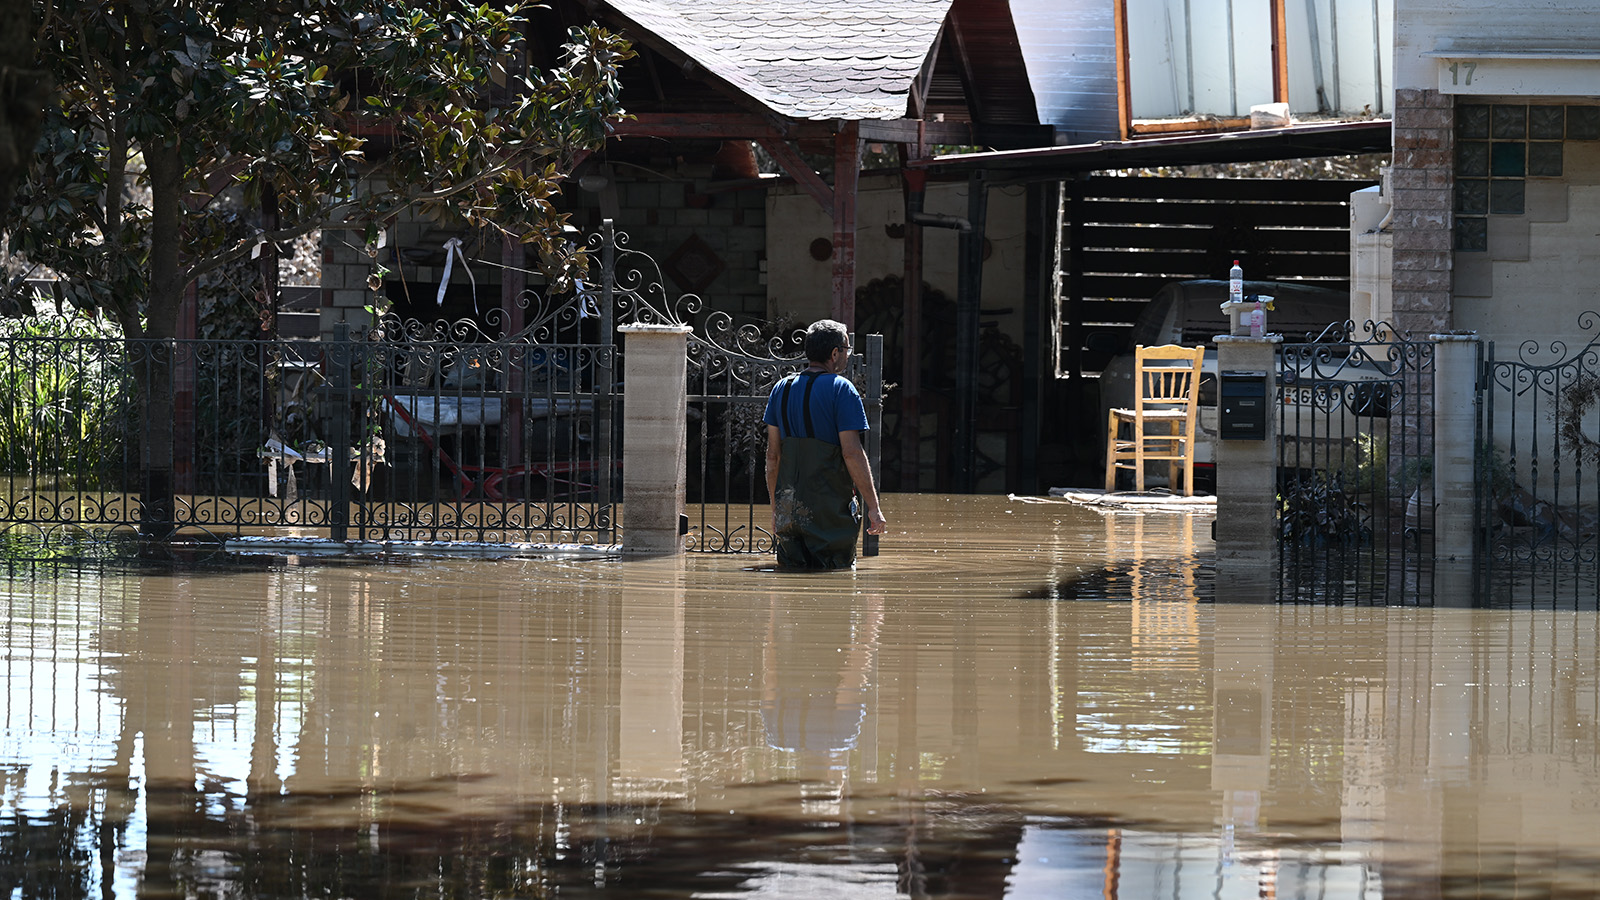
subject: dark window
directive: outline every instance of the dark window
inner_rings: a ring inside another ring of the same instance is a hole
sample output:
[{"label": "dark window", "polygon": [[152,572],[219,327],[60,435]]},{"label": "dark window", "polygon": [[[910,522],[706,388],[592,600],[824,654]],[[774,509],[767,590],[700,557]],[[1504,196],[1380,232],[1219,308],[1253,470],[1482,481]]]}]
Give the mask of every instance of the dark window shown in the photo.
[{"label": "dark window", "polygon": [[1467,252],[1481,252],[1487,250],[1487,219],[1472,217],[1458,217],[1455,222],[1455,250]]},{"label": "dark window", "polygon": [[1489,182],[1481,179],[1461,179],[1455,183],[1455,210],[1458,214],[1473,215],[1483,215],[1489,212]]},{"label": "dark window", "polygon": [[1525,157],[1526,153],[1526,143],[1497,142],[1491,145],[1490,164],[1490,175],[1500,177],[1523,177],[1526,173]]},{"label": "dark window", "polygon": [[1491,122],[1491,138],[1499,140],[1525,140],[1528,134],[1527,130],[1528,110],[1526,106],[1516,105],[1496,105],[1492,107]]},{"label": "dark window", "polygon": [[1559,142],[1533,142],[1528,145],[1528,176],[1555,177],[1563,174],[1563,144]]},{"label": "dark window", "polygon": [[1489,105],[1464,105],[1456,107],[1455,116],[1455,131],[1458,138],[1485,140],[1489,138]]},{"label": "dark window", "polygon": [[1562,140],[1565,136],[1565,108],[1561,106],[1532,106],[1529,111],[1529,138],[1536,140]]},{"label": "dark window", "polygon": [[1456,145],[1456,173],[1458,177],[1485,177],[1489,175],[1489,144],[1481,142],[1461,142]]},{"label": "dark window", "polygon": [[1525,211],[1525,182],[1521,180],[1495,180],[1490,182],[1490,214],[1519,215]]},{"label": "dark window", "polygon": [[1567,111],[1567,131],[1566,136],[1568,140],[1600,140],[1600,107],[1592,106],[1568,106]]}]

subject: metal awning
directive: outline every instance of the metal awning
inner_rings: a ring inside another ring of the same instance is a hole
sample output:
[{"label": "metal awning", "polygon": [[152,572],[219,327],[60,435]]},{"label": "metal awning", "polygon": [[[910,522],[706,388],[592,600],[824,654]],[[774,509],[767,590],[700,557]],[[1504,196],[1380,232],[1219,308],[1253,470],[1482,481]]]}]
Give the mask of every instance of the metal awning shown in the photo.
[{"label": "metal awning", "polygon": [[1390,152],[1392,148],[1392,122],[1377,119],[1323,124],[1295,125],[1281,128],[1175,136],[1023,150],[1011,150],[944,156],[912,161],[910,166],[925,168],[933,178],[964,178],[974,171],[983,170],[990,181],[1053,181],[1083,172],[1133,168],[1235,163]]}]

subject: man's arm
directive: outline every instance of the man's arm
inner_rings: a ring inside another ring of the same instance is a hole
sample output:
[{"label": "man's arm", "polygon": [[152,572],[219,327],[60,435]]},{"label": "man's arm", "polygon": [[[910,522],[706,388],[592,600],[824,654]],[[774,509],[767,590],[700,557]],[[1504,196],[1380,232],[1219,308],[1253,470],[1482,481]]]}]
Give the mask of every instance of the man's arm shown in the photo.
[{"label": "man's arm", "polygon": [[882,535],[886,530],[886,519],[882,511],[869,462],[862,444],[860,430],[839,431],[840,444],[844,460],[857,492],[862,499],[867,519],[869,534]]},{"label": "man's arm", "polygon": [[779,427],[772,425],[767,425],[766,465],[765,472],[769,501],[771,505],[774,518],[773,531],[776,532],[776,495],[778,476],[781,458],[781,433]]}]

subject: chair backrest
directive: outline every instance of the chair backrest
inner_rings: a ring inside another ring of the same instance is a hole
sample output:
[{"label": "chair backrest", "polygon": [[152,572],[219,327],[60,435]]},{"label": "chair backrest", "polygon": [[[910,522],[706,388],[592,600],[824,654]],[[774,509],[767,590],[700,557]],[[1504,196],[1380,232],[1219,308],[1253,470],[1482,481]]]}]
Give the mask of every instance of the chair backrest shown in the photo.
[{"label": "chair backrest", "polygon": [[1198,400],[1198,390],[1205,350],[1203,346],[1189,347],[1170,345],[1150,347],[1139,345],[1136,349],[1138,395],[1135,400],[1139,408],[1196,408]]}]

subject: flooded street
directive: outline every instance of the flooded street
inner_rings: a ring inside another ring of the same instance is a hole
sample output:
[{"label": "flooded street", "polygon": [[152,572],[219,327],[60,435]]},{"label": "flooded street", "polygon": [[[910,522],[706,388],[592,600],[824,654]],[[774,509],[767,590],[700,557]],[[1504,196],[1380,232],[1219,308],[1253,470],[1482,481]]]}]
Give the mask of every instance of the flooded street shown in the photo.
[{"label": "flooded street", "polygon": [[1600,877],[1600,630],[1595,613],[1281,605],[1236,593],[1210,570],[1209,515],[1113,512],[1019,498],[891,495],[882,554],[843,574],[769,572],[771,557],[696,556],[683,560],[547,559],[260,559],[150,571],[17,567],[4,584],[0,678],[0,897],[882,897],[1305,898],[1591,896]]}]

